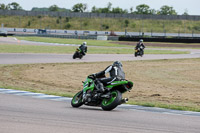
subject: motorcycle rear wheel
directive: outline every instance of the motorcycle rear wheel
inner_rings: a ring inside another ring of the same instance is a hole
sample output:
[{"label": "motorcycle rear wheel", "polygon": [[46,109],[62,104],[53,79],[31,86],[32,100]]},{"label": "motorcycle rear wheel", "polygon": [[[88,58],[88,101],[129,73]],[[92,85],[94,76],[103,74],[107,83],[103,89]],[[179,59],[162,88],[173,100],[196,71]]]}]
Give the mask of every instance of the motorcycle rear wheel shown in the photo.
[{"label": "motorcycle rear wheel", "polygon": [[83,55],[80,54],[79,58],[82,59]]},{"label": "motorcycle rear wheel", "polygon": [[108,111],[112,110],[118,106],[121,102],[122,96],[121,92],[117,91],[119,90],[115,90],[111,92],[111,97],[109,99],[105,98],[102,100],[101,105],[102,109]]},{"label": "motorcycle rear wheel", "polygon": [[81,107],[79,106],[83,105],[82,99],[83,91],[81,91],[76,94],[74,96],[71,101],[72,108],[73,107]]}]

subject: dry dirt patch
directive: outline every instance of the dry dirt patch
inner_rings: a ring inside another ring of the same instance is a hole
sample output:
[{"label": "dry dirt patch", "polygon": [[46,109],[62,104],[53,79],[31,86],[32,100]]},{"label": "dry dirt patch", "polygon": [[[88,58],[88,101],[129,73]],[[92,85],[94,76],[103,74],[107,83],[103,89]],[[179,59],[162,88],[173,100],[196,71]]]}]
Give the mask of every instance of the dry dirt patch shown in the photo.
[{"label": "dry dirt patch", "polygon": [[[131,92],[124,95],[127,97],[129,97],[130,101],[138,103],[157,103],[167,105],[173,105],[184,106],[200,110],[200,59],[181,59],[177,60],[167,60],[145,61],[137,61],[123,62],[124,70],[126,74],[126,78],[134,82],[134,86]],[[89,74],[101,71],[113,62],[102,62],[100,63],[74,63],[52,64],[38,64],[16,65],[0,66],[0,87],[19,88],[25,90],[41,92],[51,94],[64,95],[71,96],[78,91],[82,89],[82,83]]]}]

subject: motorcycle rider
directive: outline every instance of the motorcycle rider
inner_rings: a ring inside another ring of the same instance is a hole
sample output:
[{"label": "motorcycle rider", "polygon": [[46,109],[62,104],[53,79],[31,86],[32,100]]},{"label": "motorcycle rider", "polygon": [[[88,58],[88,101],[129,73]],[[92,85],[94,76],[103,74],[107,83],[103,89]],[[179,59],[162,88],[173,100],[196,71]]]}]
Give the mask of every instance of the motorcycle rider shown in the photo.
[{"label": "motorcycle rider", "polygon": [[[125,79],[125,74],[122,68],[122,63],[118,61],[116,61],[111,65],[110,65],[104,70],[94,74],[89,75],[88,77],[91,78],[96,79],[97,88],[100,92],[104,92],[105,91],[104,86],[104,85],[108,85],[114,81],[118,81],[122,79]],[[110,74],[110,77],[105,77],[105,74],[108,73]]]},{"label": "motorcycle rider", "polygon": [[[143,43],[143,39],[140,39],[135,48],[136,49],[140,48],[141,49],[139,50],[143,50],[145,47]],[[142,49],[141,48],[142,46]]]},{"label": "motorcycle rider", "polygon": [[87,42],[83,42],[79,48],[80,48],[81,52],[81,54],[85,55],[86,52],[87,54]]}]

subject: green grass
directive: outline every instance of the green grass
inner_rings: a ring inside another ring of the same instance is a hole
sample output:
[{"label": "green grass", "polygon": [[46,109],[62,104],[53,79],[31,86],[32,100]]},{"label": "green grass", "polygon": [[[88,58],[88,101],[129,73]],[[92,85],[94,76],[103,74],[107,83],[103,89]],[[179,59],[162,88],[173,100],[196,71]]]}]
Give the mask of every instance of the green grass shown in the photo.
[{"label": "green grass", "polygon": [[[132,54],[134,53],[134,49],[132,48],[96,48],[92,47],[88,49],[90,49],[90,52],[87,53],[96,54],[96,53],[103,54]],[[190,53],[186,51],[182,52],[184,51],[179,51],[163,50],[152,50],[146,49],[145,52],[145,54],[186,54]]]},{"label": "green grass", "polygon": [[63,46],[45,46],[29,45],[14,45],[10,44],[12,45],[4,44],[6,45],[0,45],[0,53],[56,53],[58,54],[71,53],[75,51],[75,47],[71,46],[67,47]]},{"label": "green grass", "polygon": [[[108,18],[72,18],[60,17],[62,18],[56,17],[42,16],[41,18],[36,16],[35,17],[31,16],[0,16],[0,23],[4,23],[5,28],[6,27],[21,28],[37,28],[37,29],[41,28],[56,29],[77,30],[82,30],[103,31],[120,31],[124,32],[126,30],[125,29],[129,32],[161,32],[163,33],[165,29],[165,31],[171,33],[191,33],[192,35],[192,32],[196,33],[200,33],[200,25],[199,27],[200,21],[184,20],[144,20],[134,19],[114,18],[116,19]],[[129,23],[127,27],[124,22],[127,21],[127,19]]]},{"label": "green grass", "polygon": [[22,40],[32,41],[39,42],[55,43],[64,44],[82,44],[83,42],[87,42],[87,45],[90,46],[100,46],[115,47],[132,47],[128,45],[122,45],[114,43],[113,42],[113,41],[94,40],[90,40],[76,39],[68,39],[56,38],[40,37],[17,37],[17,39]]},{"label": "green grass", "polygon": [[137,105],[148,107],[156,107],[169,109],[178,110],[187,111],[191,111],[200,112],[200,109],[197,107],[198,108],[185,106],[176,105],[164,104],[157,102],[156,103],[152,102],[141,102],[143,101],[138,102],[132,101],[130,101],[126,104]]},{"label": "green grass", "polygon": [[[88,48],[88,54],[133,54],[134,51],[133,46],[127,45],[123,45],[117,44],[112,41],[89,40],[75,39],[67,39],[57,38],[37,37],[17,37],[17,39],[22,40],[32,41],[39,42],[55,43],[66,44],[81,44],[85,41],[87,42]],[[78,46],[52,46],[32,45],[5,45],[7,44],[3,45],[4,44],[0,45],[0,53],[48,53],[67,54],[72,54]],[[165,50],[154,50],[146,49],[145,52],[145,54],[188,54],[189,52]],[[100,47],[93,47],[95,46],[102,46]]]},{"label": "green grass", "polygon": [[[1,44],[0,47],[0,53],[48,53],[65,54],[70,54],[74,53],[74,52],[77,47],[75,46],[50,46],[32,45],[21,45],[5,44]],[[134,50],[133,48],[128,48],[110,47],[88,47],[88,54],[133,54]],[[185,54],[189,52],[176,51],[166,50],[165,50],[145,50],[145,54]]]}]

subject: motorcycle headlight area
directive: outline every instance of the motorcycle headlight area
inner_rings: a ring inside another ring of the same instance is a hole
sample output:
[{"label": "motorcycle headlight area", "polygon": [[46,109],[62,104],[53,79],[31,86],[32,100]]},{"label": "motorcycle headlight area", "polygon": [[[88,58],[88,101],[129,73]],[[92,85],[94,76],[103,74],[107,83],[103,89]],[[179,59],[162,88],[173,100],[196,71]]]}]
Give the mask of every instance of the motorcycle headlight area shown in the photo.
[{"label": "motorcycle headlight area", "polygon": [[84,82],[84,88],[88,87],[89,83],[90,82],[86,82],[85,84]]},{"label": "motorcycle headlight area", "polygon": [[84,88],[89,87],[92,83],[92,81],[88,82],[85,82],[84,84]]}]

